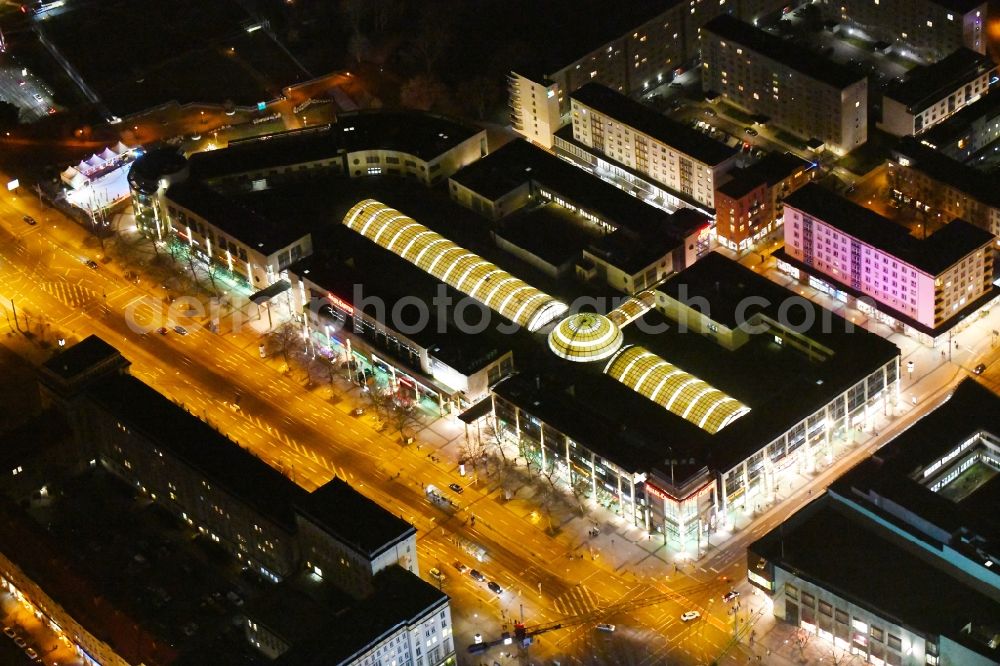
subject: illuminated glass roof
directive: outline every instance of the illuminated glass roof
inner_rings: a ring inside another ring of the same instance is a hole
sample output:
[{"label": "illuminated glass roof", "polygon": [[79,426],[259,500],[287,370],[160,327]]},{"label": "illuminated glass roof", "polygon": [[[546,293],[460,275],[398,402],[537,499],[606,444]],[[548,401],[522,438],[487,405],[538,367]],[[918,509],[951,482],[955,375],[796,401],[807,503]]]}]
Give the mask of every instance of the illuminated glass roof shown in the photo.
[{"label": "illuminated glass roof", "polygon": [[548,339],[550,349],[558,356],[567,360],[579,362],[597,361],[608,357],[620,348],[623,338],[620,328],[610,318],[594,313],[579,313],[563,319],[550,333]]},{"label": "illuminated glass roof", "polygon": [[345,225],[457,290],[467,294],[519,325],[533,332],[565,313],[568,309],[566,305],[515,277],[474,253],[461,247],[396,210],[372,199],[367,199],[356,204],[343,219]]},{"label": "illuminated glass roof", "polygon": [[606,374],[653,401],[710,433],[715,433],[750,411],[748,407],[696,377],[684,371],[640,346],[630,346],[622,350],[613,357],[605,369]]}]

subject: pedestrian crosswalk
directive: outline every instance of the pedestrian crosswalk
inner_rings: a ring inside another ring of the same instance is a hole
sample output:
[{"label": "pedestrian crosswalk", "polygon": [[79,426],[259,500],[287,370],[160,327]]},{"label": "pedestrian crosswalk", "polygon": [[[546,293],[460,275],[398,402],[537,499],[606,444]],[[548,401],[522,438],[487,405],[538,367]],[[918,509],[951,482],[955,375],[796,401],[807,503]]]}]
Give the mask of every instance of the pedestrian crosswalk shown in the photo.
[{"label": "pedestrian crosswalk", "polygon": [[64,280],[41,282],[40,287],[65,305],[74,308],[80,308],[85,307],[93,302],[96,297],[96,293],[85,287],[65,281]]},{"label": "pedestrian crosswalk", "polygon": [[582,615],[592,611],[601,605],[600,598],[591,590],[586,586],[582,584],[575,586],[566,592],[554,599],[553,603],[557,611],[565,615]]}]

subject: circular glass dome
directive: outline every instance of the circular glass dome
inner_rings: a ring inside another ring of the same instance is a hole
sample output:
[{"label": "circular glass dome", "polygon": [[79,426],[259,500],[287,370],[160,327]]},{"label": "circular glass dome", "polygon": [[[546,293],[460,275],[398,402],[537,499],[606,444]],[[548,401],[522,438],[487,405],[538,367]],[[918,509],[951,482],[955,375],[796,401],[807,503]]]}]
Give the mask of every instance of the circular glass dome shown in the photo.
[{"label": "circular glass dome", "polygon": [[607,358],[616,352],[622,344],[623,336],[619,327],[607,317],[596,313],[577,313],[561,321],[549,334],[548,343],[551,350],[558,356],[564,359],[576,362],[590,362]]}]

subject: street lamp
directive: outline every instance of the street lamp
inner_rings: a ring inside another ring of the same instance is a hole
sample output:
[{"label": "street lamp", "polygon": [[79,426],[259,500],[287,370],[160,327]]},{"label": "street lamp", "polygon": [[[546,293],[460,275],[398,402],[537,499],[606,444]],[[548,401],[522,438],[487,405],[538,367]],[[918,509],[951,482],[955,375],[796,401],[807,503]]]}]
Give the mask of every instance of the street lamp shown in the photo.
[{"label": "street lamp", "polygon": [[907,367],[908,377],[912,382],[912,375],[915,368],[915,363],[911,360],[907,362]]}]

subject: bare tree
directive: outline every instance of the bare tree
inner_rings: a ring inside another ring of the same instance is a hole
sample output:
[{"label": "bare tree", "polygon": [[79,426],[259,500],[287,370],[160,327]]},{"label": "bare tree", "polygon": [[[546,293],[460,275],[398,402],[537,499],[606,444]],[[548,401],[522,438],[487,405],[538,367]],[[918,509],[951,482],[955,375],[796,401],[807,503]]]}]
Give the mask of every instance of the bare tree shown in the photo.
[{"label": "bare tree", "polygon": [[300,326],[294,322],[284,322],[268,335],[269,346],[281,354],[286,366],[291,367],[291,362],[304,349],[304,343]]},{"label": "bare tree", "polygon": [[441,81],[429,75],[418,75],[407,80],[400,89],[400,102],[403,106],[423,111],[427,111],[445,104],[447,99],[447,89]]}]

